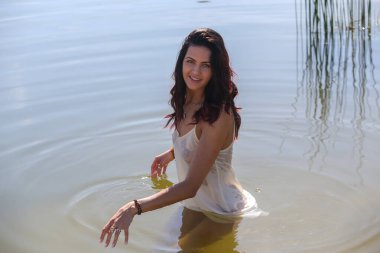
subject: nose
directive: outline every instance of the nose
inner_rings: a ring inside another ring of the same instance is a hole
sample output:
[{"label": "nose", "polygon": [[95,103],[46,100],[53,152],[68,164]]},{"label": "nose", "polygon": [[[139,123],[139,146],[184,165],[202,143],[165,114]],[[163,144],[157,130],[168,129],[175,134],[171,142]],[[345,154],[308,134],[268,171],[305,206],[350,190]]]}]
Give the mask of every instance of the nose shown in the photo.
[{"label": "nose", "polygon": [[193,74],[198,75],[200,72],[200,66],[199,66],[195,64],[196,65],[194,65],[192,70]]}]

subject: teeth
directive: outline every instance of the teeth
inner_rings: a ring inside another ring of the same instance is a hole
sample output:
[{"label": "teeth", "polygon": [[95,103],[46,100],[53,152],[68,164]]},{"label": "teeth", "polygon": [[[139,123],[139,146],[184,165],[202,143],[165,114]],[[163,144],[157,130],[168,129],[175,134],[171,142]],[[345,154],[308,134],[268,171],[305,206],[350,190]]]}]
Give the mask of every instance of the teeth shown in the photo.
[{"label": "teeth", "polygon": [[199,81],[200,79],[195,78],[191,76],[190,77],[191,79],[195,81]]}]

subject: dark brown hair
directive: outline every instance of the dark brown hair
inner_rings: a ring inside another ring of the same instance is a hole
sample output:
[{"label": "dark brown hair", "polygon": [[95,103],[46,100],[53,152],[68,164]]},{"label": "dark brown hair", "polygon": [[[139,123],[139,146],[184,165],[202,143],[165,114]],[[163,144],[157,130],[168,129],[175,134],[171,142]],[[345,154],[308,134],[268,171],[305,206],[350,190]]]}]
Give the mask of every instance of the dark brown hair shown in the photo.
[{"label": "dark brown hair", "polygon": [[183,107],[186,101],[186,84],[183,77],[182,71],[183,65],[183,61],[189,47],[193,45],[196,46],[203,46],[207,48],[211,51],[211,64],[212,76],[205,89],[205,98],[202,106],[194,115],[195,124],[202,120],[211,124],[217,120],[223,108],[228,114],[232,111],[235,122],[235,137],[237,137],[241,123],[241,119],[238,111],[240,108],[235,107],[234,99],[238,92],[236,85],[232,80],[234,73],[230,66],[229,56],[225,47],[223,39],[219,33],[209,28],[201,28],[193,31],[186,37],[178,56],[173,75],[174,85],[170,91],[171,97],[170,104],[175,112],[167,115],[168,120],[166,126],[172,121],[174,121],[171,126],[177,127],[179,123],[183,118],[184,112]]}]

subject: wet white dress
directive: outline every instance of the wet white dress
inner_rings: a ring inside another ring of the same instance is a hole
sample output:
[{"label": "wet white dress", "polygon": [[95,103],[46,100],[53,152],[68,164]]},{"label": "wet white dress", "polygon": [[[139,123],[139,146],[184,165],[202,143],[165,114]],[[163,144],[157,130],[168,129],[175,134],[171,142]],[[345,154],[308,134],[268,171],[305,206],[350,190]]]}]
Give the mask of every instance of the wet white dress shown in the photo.
[{"label": "wet white dress", "polygon": [[[182,201],[183,205],[192,210],[215,214],[218,216],[229,217],[240,217],[245,214],[252,216],[259,216],[263,212],[257,208],[257,204],[255,199],[250,193],[243,189],[236,177],[233,169],[231,165],[233,149],[233,141],[229,147],[220,151],[210,171],[207,175],[204,181],[197,192],[195,197]],[[172,137],[177,171],[179,182],[183,181],[186,177],[192,160],[196,152],[199,142],[195,129],[196,125],[193,129],[183,136],[179,136],[179,132],[175,130]]]}]

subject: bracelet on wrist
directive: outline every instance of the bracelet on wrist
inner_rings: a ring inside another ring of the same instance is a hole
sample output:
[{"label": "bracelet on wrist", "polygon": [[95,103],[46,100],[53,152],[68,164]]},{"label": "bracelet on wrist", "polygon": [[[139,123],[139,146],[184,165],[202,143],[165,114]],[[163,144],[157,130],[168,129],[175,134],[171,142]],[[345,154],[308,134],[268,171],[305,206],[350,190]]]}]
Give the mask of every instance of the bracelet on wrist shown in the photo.
[{"label": "bracelet on wrist", "polygon": [[137,200],[134,200],[135,207],[137,208],[137,214],[140,215],[141,215],[142,211],[142,210],[141,206]]}]

